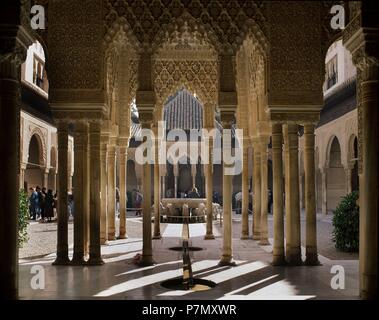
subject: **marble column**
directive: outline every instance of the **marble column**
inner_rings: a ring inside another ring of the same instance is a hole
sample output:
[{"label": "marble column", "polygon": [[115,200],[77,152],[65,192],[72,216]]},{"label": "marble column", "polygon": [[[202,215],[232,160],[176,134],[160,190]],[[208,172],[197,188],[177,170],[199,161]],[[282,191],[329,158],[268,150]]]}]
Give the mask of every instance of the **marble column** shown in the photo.
[{"label": "marble column", "polygon": [[102,136],[101,139],[101,192],[101,213],[100,234],[101,244],[107,244],[108,240],[108,229],[107,208],[107,178],[108,180],[107,171],[107,152],[108,148],[107,143],[108,145],[109,138],[105,136]]},{"label": "marble column", "polygon": [[291,216],[290,201],[289,197],[290,193],[289,188],[289,148],[288,131],[288,127],[286,124],[282,126],[283,133],[284,149],[284,166],[285,164],[284,172],[285,182],[284,180],[285,186],[285,249],[286,261],[288,261],[290,254],[290,246],[291,238],[290,240],[291,228]]},{"label": "marble column", "polygon": [[86,168],[83,173],[83,178],[85,182],[83,186],[84,204],[83,202],[84,222],[84,254],[85,258],[89,258],[90,244],[90,187],[89,182],[90,173],[89,144],[89,136],[87,135],[88,142],[87,147],[83,149],[83,158],[85,163],[84,165]]},{"label": "marble column", "polygon": [[175,165],[174,165],[173,169],[174,177],[174,197],[172,198],[177,198],[178,188],[178,184],[179,168],[179,164]]},{"label": "marble column", "polygon": [[44,168],[43,171],[43,187],[48,188],[49,173],[49,169],[48,168]]},{"label": "marble column", "polygon": [[127,192],[127,172],[126,174],[127,166],[127,147],[125,146],[120,146],[119,150],[120,154],[120,160],[119,162],[120,168],[120,221],[119,234],[118,239],[125,239],[127,238],[126,227],[126,222]]},{"label": "marble column", "polygon": [[[20,109],[21,105],[20,86],[20,66],[23,60],[21,53],[24,49],[20,41],[13,38],[13,31],[12,36],[1,38],[0,45],[1,50],[0,56],[0,148],[2,155],[0,158],[0,197],[1,201],[0,214],[0,233],[1,237],[0,246],[0,255],[1,259],[0,268],[0,297],[4,299],[17,299],[18,295],[18,259],[17,228],[17,214],[19,206],[19,167],[20,161],[19,157],[20,147]],[[2,10],[4,10],[4,14],[8,14],[11,9],[7,4],[0,4]],[[12,25],[8,25],[1,31],[8,30],[17,30],[18,26]],[[12,46],[18,42],[18,53],[12,52]],[[2,40],[7,38],[7,42]],[[0,35],[4,36],[4,32]]]},{"label": "marble column", "polygon": [[101,257],[100,230],[100,217],[101,205],[100,201],[101,183],[101,165],[100,158],[101,150],[100,152],[101,120],[90,122],[89,132],[90,150],[90,244],[88,265],[100,265],[104,263]]},{"label": "marble column", "polygon": [[86,196],[85,191],[85,185],[88,184],[86,171],[88,170],[87,152],[84,151],[88,148],[88,124],[85,122],[81,122],[77,121],[75,124],[74,143],[74,174],[73,178],[74,188],[75,210],[74,219],[74,247],[73,258],[71,263],[75,265],[81,265],[85,263],[84,256],[84,247],[85,219]]},{"label": "marble column", "polygon": [[261,144],[261,154],[260,152],[261,158],[261,207],[260,230],[260,240],[259,245],[269,245],[268,236],[268,150],[266,138],[263,138]]},{"label": "marble column", "polygon": [[248,160],[249,146],[247,141],[244,141],[243,149],[242,176],[242,214],[241,212],[242,218],[242,222],[241,239],[244,240],[249,239],[249,223],[248,221],[249,215],[249,171]]},{"label": "marble column", "polygon": [[[25,164],[21,164],[20,171],[19,187],[20,189],[24,189],[25,178],[25,174],[26,166]],[[26,190],[27,192],[29,191],[27,190]],[[54,190],[56,190],[55,188]]]},{"label": "marble column", "polygon": [[68,166],[68,123],[64,121],[58,121],[57,131],[58,153],[58,195],[57,226],[57,255],[56,260],[52,263],[55,265],[66,265],[70,263],[68,255],[68,171],[67,173]]},{"label": "marble column", "polygon": [[[142,256],[140,262],[140,266],[148,266],[154,264],[152,250],[152,233],[151,210],[151,163],[151,159],[144,164],[143,165],[142,180],[142,185],[143,201],[142,205],[143,225],[143,241]],[[143,129],[151,129],[151,122],[146,119],[142,118],[140,114],[140,119]],[[152,139],[151,143],[154,143],[154,140]],[[150,117],[147,118],[150,119]]]},{"label": "marble column", "polygon": [[166,176],[161,176],[162,184],[161,194],[161,198],[166,198]]},{"label": "marble column", "polygon": [[155,150],[154,155],[155,159],[154,168],[154,218],[154,230],[153,239],[158,240],[162,238],[161,236],[160,229],[160,192],[159,188],[160,184],[159,156],[159,141],[160,140],[156,139],[154,140],[155,146]]},{"label": "marble column", "polygon": [[328,214],[327,207],[327,168],[323,168],[325,169],[321,170],[321,177],[322,197],[322,213],[326,215]]},{"label": "marble column", "polygon": [[256,142],[253,147],[253,181],[254,185],[253,202],[253,224],[252,237],[255,241],[260,239],[260,227],[261,205],[261,163],[259,146]]},{"label": "marble column", "polygon": [[298,148],[299,144],[298,137],[298,128],[297,124],[291,124],[293,123],[287,125],[288,131],[288,171],[288,189],[289,195],[288,195],[290,214],[290,220],[291,228],[289,236],[290,240],[290,244],[288,262],[291,265],[302,265],[301,253],[300,222],[300,208],[299,185],[299,152]]},{"label": "marble column", "polygon": [[210,240],[215,239],[213,232],[213,141],[211,137],[209,139],[208,161],[209,163],[204,165],[205,169],[206,178],[205,176],[206,190],[206,210],[207,214],[206,227],[206,234],[204,238],[206,240]]},{"label": "marble column", "polygon": [[305,174],[303,173],[301,173],[299,177],[299,185],[300,203],[300,209],[304,209],[305,207],[305,191],[304,180]]},{"label": "marble column", "polygon": [[305,180],[305,200],[306,222],[306,259],[305,264],[310,265],[319,265],[317,250],[317,231],[316,208],[316,200],[315,196],[316,192],[315,175],[315,126],[312,124],[304,124],[304,158]]},{"label": "marble column", "polygon": [[191,164],[191,174],[192,184],[192,188],[195,188],[196,186],[196,177],[197,169],[195,164]]},{"label": "marble column", "polygon": [[57,172],[56,172],[54,167],[53,176],[53,191],[55,192],[57,189]]},{"label": "marble column", "polygon": [[360,176],[360,197],[359,201],[360,207],[360,228],[359,249],[360,271],[360,296],[365,299],[373,299],[377,298],[378,247],[378,210],[379,170],[378,166],[379,162],[378,153],[379,130],[378,126],[379,116],[379,89],[377,55],[376,60],[365,57],[366,60],[362,61],[360,65],[361,81],[361,101],[362,123],[360,124],[362,129],[362,142],[361,146],[362,154],[362,172]]},{"label": "marble column", "polygon": [[[232,238],[233,234],[232,229],[232,199],[233,187],[232,182],[234,176],[227,172],[228,169],[230,169],[230,165],[223,160],[223,243],[222,256],[219,265],[224,266],[235,265],[235,262],[233,261]],[[230,130],[229,133],[231,132],[231,127],[233,118],[232,114],[227,113],[226,115],[220,115],[227,120],[222,120],[223,130],[223,135],[225,135],[226,130]],[[231,139],[225,139],[225,136],[223,136],[223,150],[231,150]]]},{"label": "marble column", "polygon": [[283,159],[282,144],[283,142],[282,123],[272,123],[272,154],[273,176],[273,214],[274,218],[273,225],[273,234],[274,238],[273,249],[273,265],[285,265],[284,236],[284,227],[283,204]]},{"label": "marble column", "polygon": [[115,236],[116,229],[115,226],[115,221],[116,199],[115,191],[116,177],[116,148],[114,144],[108,145],[108,160],[107,158],[108,166],[108,189],[107,200],[108,206],[107,210],[108,228],[108,240],[111,241],[116,239]]}]

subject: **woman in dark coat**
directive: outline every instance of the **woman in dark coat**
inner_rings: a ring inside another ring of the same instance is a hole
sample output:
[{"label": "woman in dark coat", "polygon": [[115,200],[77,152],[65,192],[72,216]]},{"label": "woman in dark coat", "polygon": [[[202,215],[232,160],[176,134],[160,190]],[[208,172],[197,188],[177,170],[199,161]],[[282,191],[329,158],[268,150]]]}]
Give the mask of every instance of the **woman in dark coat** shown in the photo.
[{"label": "woman in dark coat", "polygon": [[46,196],[45,201],[45,216],[48,220],[48,222],[51,222],[51,218],[54,217],[54,209],[53,211],[54,205],[54,198],[53,193],[51,189],[49,189]]}]

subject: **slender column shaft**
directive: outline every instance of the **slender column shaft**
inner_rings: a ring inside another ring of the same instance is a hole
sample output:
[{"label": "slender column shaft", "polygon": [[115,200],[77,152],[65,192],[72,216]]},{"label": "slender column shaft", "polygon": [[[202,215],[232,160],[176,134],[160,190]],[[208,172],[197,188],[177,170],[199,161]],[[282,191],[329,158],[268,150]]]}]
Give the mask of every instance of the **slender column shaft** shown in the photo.
[{"label": "slender column shaft", "polygon": [[205,164],[206,176],[205,182],[206,184],[206,208],[207,212],[206,229],[206,234],[204,239],[206,240],[210,240],[214,239],[213,230],[213,154],[212,149],[213,151],[213,142],[211,137],[209,140],[209,164]]},{"label": "slender column shaft", "polygon": [[43,187],[48,188],[49,172],[49,170],[48,169],[44,169],[43,176]]},{"label": "slender column shaft", "polygon": [[363,81],[361,86],[362,94],[362,100],[361,104],[362,112],[362,165],[363,171],[360,178],[360,184],[361,188],[359,201],[360,205],[360,240],[359,244],[360,276],[360,294],[362,298],[377,298],[377,294],[378,242],[378,196],[379,170],[378,151],[379,131],[378,127],[379,115],[379,109],[378,105],[379,93],[378,76],[377,66],[371,66],[367,73],[376,75],[375,80],[367,81]]},{"label": "slender column shaft", "polygon": [[[249,151],[247,142],[245,142],[243,148],[243,157],[242,180],[242,214],[241,212],[242,218],[242,232],[241,239],[248,239],[249,237],[249,225],[248,221],[249,213],[248,211],[249,207],[249,179],[248,156],[248,151]],[[245,143],[247,144],[246,146]]]},{"label": "slender column shaft", "polygon": [[272,126],[272,153],[273,175],[273,199],[274,231],[273,258],[273,265],[285,265],[284,239],[284,227],[283,204],[283,181],[282,177],[283,173],[283,164],[282,141],[283,141],[282,124],[274,123]]},{"label": "slender column shaft", "polygon": [[126,229],[126,211],[127,197],[126,193],[127,179],[126,169],[127,161],[127,147],[120,147],[120,162],[119,160],[120,168],[120,220],[120,224],[119,239],[125,239],[127,238]]},{"label": "slender column shaft", "polygon": [[108,220],[108,240],[115,240],[115,230],[116,232],[115,223],[116,197],[115,193],[116,173],[116,149],[114,145],[108,146],[108,193],[107,198],[108,206],[107,210]]},{"label": "slender column shaft", "polygon": [[192,163],[191,168],[191,172],[192,184],[192,188],[195,188],[196,186],[196,178],[197,170],[196,165],[193,165]]},{"label": "slender column shaft", "polygon": [[89,136],[90,140],[90,211],[90,239],[89,258],[88,263],[92,265],[99,265],[104,263],[101,257],[100,230],[100,204],[101,178],[100,147],[100,139],[101,125],[100,121],[90,123],[90,132]]},{"label": "slender column shaft", "polygon": [[322,213],[326,215],[328,213],[327,210],[327,173],[326,175],[327,168],[325,168],[325,169],[321,171],[321,175],[322,193]]},{"label": "slender column shaft", "polygon": [[161,194],[161,198],[165,198],[166,196],[166,188],[165,184],[166,176],[162,176],[161,179],[162,177],[162,187]]},{"label": "slender column shaft", "polygon": [[305,145],[304,152],[305,184],[305,199],[306,221],[306,265],[319,265],[317,250],[317,231],[316,208],[316,200],[315,196],[316,192],[315,175],[315,143],[314,124],[306,124],[304,127],[304,141]]},{"label": "slender column shaft", "polygon": [[298,145],[298,128],[296,124],[288,124],[289,160],[288,158],[289,166],[289,174],[288,178],[289,180],[288,184],[289,190],[289,206],[291,218],[290,219],[291,226],[290,241],[289,263],[293,265],[298,265],[302,264],[301,255],[300,221],[300,209],[299,186],[299,178]]},{"label": "slender column shaft", "polygon": [[300,174],[299,179],[299,187],[300,203],[300,207],[301,209],[305,208],[305,191],[304,182],[304,178],[303,174]]},{"label": "slender column shaft", "polygon": [[225,174],[225,165],[224,163],[223,186],[223,252],[221,260],[219,265],[228,265],[232,263],[232,204],[231,198],[232,196],[232,178],[233,176]]},{"label": "slender column shaft", "polygon": [[141,265],[149,265],[153,264],[152,249],[152,234],[151,211],[151,165],[148,163],[143,165],[143,225],[143,247]]},{"label": "slender column shaft", "polygon": [[[25,168],[21,168],[20,171],[19,187],[20,189],[24,189],[25,173]],[[54,189],[55,191],[55,188]]]},{"label": "slender column shaft", "polygon": [[290,199],[289,174],[289,147],[288,130],[288,126],[284,124],[283,128],[284,144],[285,174],[285,242],[286,260],[288,261],[290,255],[291,229]]},{"label": "slender column shaft", "polygon": [[89,256],[90,240],[90,188],[89,184],[90,174],[89,143],[89,136],[87,131],[87,146],[83,150],[84,167],[83,176],[83,195],[84,201],[83,205],[84,219],[84,253],[85,257]]},{"label": "slender column shaft", "polygon": [[177,194],[178,190],[177,191],[178,180],[178,176],[176,175],[174,175],[174,198],[177,198]]},{"label": "slender column shaft", "polygon": [[254,185],[253,206],[253,240],[260,240],[260,224],[261,202],[261,164],[260,153],[257,143],[254,146],[254,160],[253,158],[254,164],[253,172],[254,178]]},{"label": "slender column shaft", "polygon": [[[219,265],[234,265],[233,259],[232,248],[232,201],[233,187],[232,185],[233,175],[227,172],[230,167],[230,165],[223,161],[223,253]],[[223,138],[223,150],[231,150],[231,140]],[[224,129],[230,129],[230,121],[223,124]]]},{"label": "slender column shaft", "polygon": [[160,226],[160,191],[159,189],[160,185],[159,160],[159,150],[158,139],[156,139],[155,142],[155,152],[154,157],[155,155],[154,174],[154,215],[155,213],[154,222],[154,234],[153,238],[156,239],[161,239]]},{"label": "slender column shaft", "polygon": [[58,200],[57,245],[57,257],[53,264],[58,265],[62,265],[69,264],[70,261],[68,257],[68,183],[68,171],[67,173],[68,165],[68,123],[60,121],[62,122],[58,122],[57,134],[58,144],[58,178],[59,182],[58,193]]},{"label": "slender column shaft", "polygon": [[84,210],[86,198],[84,190],[85,180],[87,176],[85,172],[87,169],[87,162],[85,158],[87,154],[84,150],[88,147],[88,125],[84,123],[79,122],[75,124],[74,149],[75,156],[74,159],[74,174],[73,178],[74,188],[75,210],[74,219],[74,250],[72,262],[74,264],[84,264],[84,246],[85,214]]},{"label": "slender column shaft", "polygon": [[267,145],[264,141],[261,145],[261,208],[260,231],[260,240],[259,245],[269,245],[268,236],[268,154]]},{"label": "slender column shaft", "polygon": [[[18,293],[18,260],[17,229],[17,214],[19,206],[19,181],[18,176],[19,172],[20,120],[20,108],[21,104],[20,95],[20,84],[19,80],[20,70],[19,66],[13,57],[5,57],[0,53],[0,128],[1,132],[0,137],[0,143],[2,155],[0,158],[0,197],[1,201],[0,214],[0,233],[1,237],[0,246],[0,255],[1,259],[0,268],[0,297],[6,299],[17,299]],[[14,72],[13,77],[7,73],[13,70]]]},{"label": "slender column shaft", "polygon": [[108,230],[107,207],[107,145],[106,141],[102,141],[101,146],[101,215],[100,234],[101,244],[105,244],[107,243],[108,235]]}]

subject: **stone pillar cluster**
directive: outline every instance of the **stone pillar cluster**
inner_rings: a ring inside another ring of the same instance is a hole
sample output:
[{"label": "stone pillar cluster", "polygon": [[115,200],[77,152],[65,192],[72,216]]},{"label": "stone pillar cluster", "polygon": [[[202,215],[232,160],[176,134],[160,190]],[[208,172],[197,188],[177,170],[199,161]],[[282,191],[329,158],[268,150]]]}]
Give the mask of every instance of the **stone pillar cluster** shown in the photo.
[{"label": "stone pillar cluster", "polygon": [[[273,173],[273,210],[274,218],[273,265],[303,265],[301,253],[301,230],[300,207],[299,178],[299,147],[298,124],[294,122],[281,122],[273,121],[271,128],[272,130],[272,151]],[[305,181],[305,201],[306,223],[306,265],[318,265],[317,240],[316,225],[316,208],[315,195],[316,191],[315,182],[315,146],[314,123],[310,122],[304,122],[305,156],[304,155]],[[285,180],[283,187],[283,171]],[[285,214],[285,226],[284,223],[284,212]],[[283,166],[283,157],[284,159],[284,169]]]}]

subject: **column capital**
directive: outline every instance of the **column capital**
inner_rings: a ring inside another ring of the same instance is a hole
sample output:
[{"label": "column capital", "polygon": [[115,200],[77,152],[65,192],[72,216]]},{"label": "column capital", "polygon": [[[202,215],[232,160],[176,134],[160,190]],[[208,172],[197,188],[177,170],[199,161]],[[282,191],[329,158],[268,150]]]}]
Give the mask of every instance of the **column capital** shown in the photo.
[{"label": "column capital", "polygon": [[99,133],[101,132],[102,120],[100,119],[92,119],[88,121],[89,125],[89,128],[91,133],[94,132],[99,132]]},{"label": "column capital", "polygon": [[271,128],[272,134],[283,134],[283,123],[278,121],[279,122],[272,122]]},{"label": "column capital", "polygon": [[124,136],[120,137],[120,135],[117,139],[117,144],[120,148],[123,147],[127,148],[129,146],[130,138],[129,136]]},{"label": "column capital", "polygon": [[315,128],[315,124],[313,123],[305,123],[304,126],[304,134],[314,134]]},{"label": "column capital", "polygon": [[234,121],[235,115],[235,111],[233,110],[221,110],[221,120],[223,128],[224,129],[231,129]]},{"label": "column capital", "polygon": [[150,110],[139,110],[139,118],[141,125],[142,129],[151,129],[154,119],[154,113]]}]

